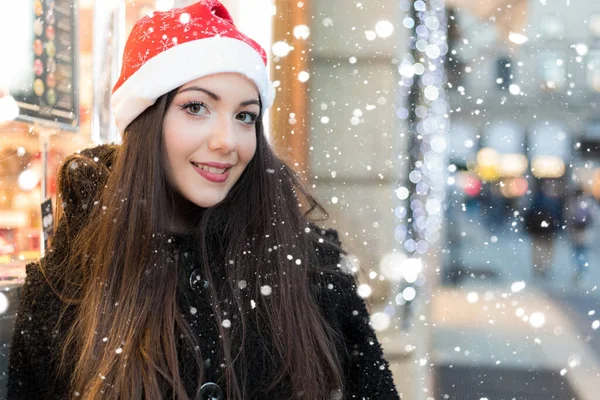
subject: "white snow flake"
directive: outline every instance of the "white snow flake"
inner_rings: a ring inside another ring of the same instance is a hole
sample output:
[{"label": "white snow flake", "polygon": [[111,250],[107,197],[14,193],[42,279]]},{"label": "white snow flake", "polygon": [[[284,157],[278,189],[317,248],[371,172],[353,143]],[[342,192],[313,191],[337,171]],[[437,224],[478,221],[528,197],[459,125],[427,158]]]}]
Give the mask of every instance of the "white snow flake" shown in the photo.
[{"label": "white snow flake", "polygon": [[260,290],[262,295],[265,296],[269,296],[272,292],[272,288],[268,285],[263,285]]}]

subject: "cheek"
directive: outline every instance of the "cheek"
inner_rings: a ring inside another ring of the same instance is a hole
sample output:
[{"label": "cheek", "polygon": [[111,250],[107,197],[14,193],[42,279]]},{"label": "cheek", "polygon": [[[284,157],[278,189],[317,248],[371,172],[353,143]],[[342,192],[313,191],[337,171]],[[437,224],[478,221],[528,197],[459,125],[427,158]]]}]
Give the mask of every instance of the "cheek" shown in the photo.
[{"label": "cheek", "polygon": [[247,163],[252,159],[256,151],[257,145],[257,141],[255,133],[254,135],[245,137],[240,141],[240,145],[238,149],[239,156]]},{"label": "cheek", "polygon": [[174,128],[174,122],[171,113],[167,112],[164,119],[162,127],[162,135],[163,145],[167,160],[171,160],[171,154],[174,150],[174,146],[175,146],[177,142],[174,132],[178,131]]},{"label": "cheek", "polygon": [[182,156],[180,155],[190,148],[190,138],[186,137],[186,133],[187,131],[184,123],[173,118],[171,118],[167,115],[163,124],[163,142],[167,158],[170,163],[174,162]]},{"label": "cheek", "polygon": [[185,148],[185,141],[181,134],[182,130],[180,126],[168,112],[162,125],[163,133],[162,137],[163,143],[163,163],[168,179],[172,185],[176,186],[176,172],[182,168],[178,164],[181,159],[181,155]]}]

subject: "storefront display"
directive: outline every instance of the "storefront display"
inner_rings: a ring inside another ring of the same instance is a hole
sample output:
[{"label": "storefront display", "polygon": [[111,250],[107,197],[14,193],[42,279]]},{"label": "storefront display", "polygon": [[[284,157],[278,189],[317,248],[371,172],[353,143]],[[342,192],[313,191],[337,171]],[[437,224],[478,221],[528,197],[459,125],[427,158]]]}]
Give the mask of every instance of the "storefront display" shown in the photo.
[{"label": "storefront display", "polygon": [[[14,265],[22,265],[24,261],[37,259],[40,255],[40,241],[41,227],[40,210],[41,188],[44,174],[41,154],[38,150],[35,141],[28,143],[18,144],[14,139],[2,145],[0,153],[0,267]],[[53,149],[49,153],[47,168],[47,195],[54,199],[56,195],[56,174],[61,161],[70,149],[66,147],[63,151]]]},{"label": "storefront display", "polygon": [[[50,198],[56,204],[56,177],[59,166],[65,156],[89,144],[89,135],[78,131],[80,127],[80,104],[78,58],[82,53],[77,42],[79,13],[74,0],[26,1],[0,4],[0,37],[10,37],[12,40],[0,40],[0,53],[11,54],[11,62],[0,66],[0,115],[10,116],[0,119],[0,134],[2,138],[0,146],[0,282],[4,283],[25,276],[24,264],[40,259],[42,223],[40,205],[43,199]],[[7,110],[7,105],[16,105],[18,112]]]},{"label": "storefront display", "polygon": [[79,110],[77,72],[77,16],[76,0],[55,0],[51,1],[34,1],[32,11],[25,7],[15,7],[12,11],[16,33],[32,37],[32,53],[19,53],[20,57],[15,60],[15,64],[22,66],[18,75],[18,79],[14,79],[9,90],[19,106],[19,119],[33,122],[37,121],[50,122],[53,126],[76,131],[79,126]]}]

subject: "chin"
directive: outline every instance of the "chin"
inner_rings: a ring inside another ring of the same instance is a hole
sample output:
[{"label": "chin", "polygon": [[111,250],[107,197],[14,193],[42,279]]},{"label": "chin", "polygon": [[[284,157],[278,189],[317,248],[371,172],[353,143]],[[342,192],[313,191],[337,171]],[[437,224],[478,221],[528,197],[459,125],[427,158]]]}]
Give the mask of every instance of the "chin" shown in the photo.
[{"label": "chin", "polygon": [[217,195],[215,196],[196,196],[188,198],[188,201],[200,208],[210,208],[215,206],[224,200],[224,197],[222,197]]}]

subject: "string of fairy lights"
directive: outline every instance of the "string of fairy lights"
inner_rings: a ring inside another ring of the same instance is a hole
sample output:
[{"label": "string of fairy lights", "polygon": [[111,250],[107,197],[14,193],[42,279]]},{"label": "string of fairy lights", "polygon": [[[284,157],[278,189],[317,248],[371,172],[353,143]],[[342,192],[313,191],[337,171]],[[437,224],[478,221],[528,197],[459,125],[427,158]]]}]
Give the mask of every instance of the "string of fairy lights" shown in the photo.
[{"label": "string of fairy lights", "polygon": [[405,284],[396,298],[396,304],[406,304],[415,298],[420,281],[414,271],[421,272],[425,256],[440,238],[443,225],[447,162],[446,158],[447,134],[449,127],[449,108],[445,90],[446,78],[444,67],[444,61],[448,51],[446,9],[443,0],[417,1],[401,0],[400,9],[407,14],[403,21],[404,27],[411,30],[410,45],[410,52],[404,54],[399,66],[399,104],[397,114],[407,127],[409,132],[409,143],[408,154],[402,153],[399,158],[408,158],[408,179],[395,189],[396,201],[395,214],[397,223],[395,228],[394,237],[407,256],[411,279],[404,279]]}]

